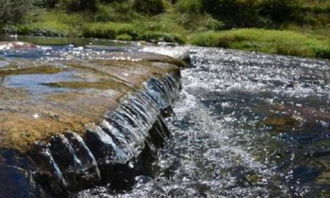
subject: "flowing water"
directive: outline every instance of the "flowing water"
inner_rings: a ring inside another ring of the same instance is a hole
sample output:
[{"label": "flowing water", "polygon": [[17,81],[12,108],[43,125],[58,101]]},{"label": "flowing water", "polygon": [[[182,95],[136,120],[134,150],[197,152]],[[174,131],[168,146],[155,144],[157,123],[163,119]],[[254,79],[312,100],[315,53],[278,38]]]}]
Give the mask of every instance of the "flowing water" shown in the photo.
[{"label": "flowing water", "polygon": [[[74,197],[216,197],[330,197],[330,61],[316,60],[262,54],[212,48],[190,47],[143,47],[131,46],[117,49],[118,50],[141,50],[172,55],[183,50],[189,50],[192,67],[182,70],[182,89],[179,97],[173,105],[174,114],[165,121],[171,132],[171,138],[167,140],[164,148],[159,151],[150,172],[136,176],[133,188],[115,195],[106,185],[78,192]],[[136,152],[134,144],[152,124],[149,118],[158,114],[160,109],[173,102],[173,97],[178,94],[172,88],[179,85],[169,76],[164,85],[160,86],[152,80],[145,87],[153,94],[153,98],[142,92],[122,102],[124,106],[113,113],[102,123],[103,129],[107,128],[114,134],[118,133],[116,145],[132,145],[132,148],[121,149],[127,154]],[[71,46],[62,47],[43,48],[42,53],[18,54],[5,54],[5,58],[27,56],[40,59],[50,59],[55,55],[63,59],[87,57],[96,58],[104,58],[103,53],[108,50],[115,50],[115,48],[79,48]],[[135,127],[127,121],[132,119],[128,111],[133,108],[137,109],[139,119]],[[123,136],[125,128],[131,130],[143,130],[135,132],[141,136]],[[162,91],[158,87],[167,87]],[[149,105],[143,107],[142,103]]]},{"label": "flowing water", "polygon": [[[182,71],[182,79],[183,87],[179,101],[175,104],[173,117],[166,120],[174,136],[159,154],[159,161],[154,164],[157,174],[153,179],[144,177],[137,178],[138,182],[132,192],[121,195],[123,197],[302,197],[328,197],[330,188],[330,87],[330,63],[326,61],[303,59],[290,57],[267,55],[219,49],[187,47],[191,55],[192,63],[191,67]],[[152,48],[146,50],[172,54],[181,48]]]}]

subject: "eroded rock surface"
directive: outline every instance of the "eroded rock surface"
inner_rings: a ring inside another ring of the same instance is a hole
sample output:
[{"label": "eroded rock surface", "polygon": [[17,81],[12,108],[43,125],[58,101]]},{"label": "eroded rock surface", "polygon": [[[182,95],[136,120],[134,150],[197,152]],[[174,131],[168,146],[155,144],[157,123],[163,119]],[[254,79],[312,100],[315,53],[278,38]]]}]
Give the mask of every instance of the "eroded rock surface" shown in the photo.
[{"label": "eroded rock surface", "polygon": [[125,95],[141,89],[144,82],[152,77],[162,78],[171,73],[179,76],[179,69],[176,65],[183,64],[178,61],[168,57],[149,54],[135,54],[111,53],[108,60],[103,60],[59,61],[47,63],[38,63],[26,61],[16,61],[8,62],[7,66],[0,68],[0,75],[1,80],[0,93],[0,136],[2,140],[0,143],[0,148],[11,148],[24,152],[28,150],[35,141],[46,139],[50,136],[68,131],[74,131],[81,134],[85,132],[85,125],[92,123],[100,123],[105,113],[117,107],[119,99]]},{"label": "eroded rock surface", "polygon": [[[14,187],[10,192],[14,198],[18,192],[17,185],[23,185],[27,197],[52,196],[68,196],[75,192],[97,185],[107,185],[116,189],[123,189],[129,187],[134,181],[135,176],[152,172],[151,164],[158,150],[163,144],[165,139],[170,135],[161,115],[169,111],[172,103],[178,95],[180,87],[180,67],[186,66],[182,61],[165,56],[142,52],[131,53],[127,52],[108,52],[106,58],[95,59],[91,58],[82,59],[66,58],[59,58],[46,61],[33,61],[22,59],[1,59],[0,79],[0,167],[4,166],[3,170],[13,170],[7,174],[0,172],[0,177],[11,182]],[[29,167],[20,161],[28,161]],[[5,188],[4,184],[0,184],[0,189]],[[13,153],[8,159],[8,153]]]}]

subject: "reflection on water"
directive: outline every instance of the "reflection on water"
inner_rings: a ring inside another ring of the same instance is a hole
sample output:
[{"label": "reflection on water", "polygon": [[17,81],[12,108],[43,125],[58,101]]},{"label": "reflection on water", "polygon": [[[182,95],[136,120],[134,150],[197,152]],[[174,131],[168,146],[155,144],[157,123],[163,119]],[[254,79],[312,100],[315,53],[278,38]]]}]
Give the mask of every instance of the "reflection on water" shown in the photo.
[{"label": "reflection on water", "polygon": [[124,46],[133,45],[135,44],[131,42],[119,41],[115,41],[107,39],[87,38],[80,38],[60,37],[50,37],[30,36],[18,36],[18,37],[7,35],[0,35],[0,41],[16,41],[16,40],[28,42],[33,43],[39,45],[43,45],[60,46],[67,45],[71,44],[77,46],[95,45],[112,46]]},{"label": "reflection on water", "polygon": [[[113,51],[128,51],[137,50],[140,44],[137,42],[133,42],[117,41],[105,39],[89,38],[78,38],[56,37],[48,37],[26,36],[18,36],[18,38],[13,37],[6,35],[0,35],[0,41],[15,41],[17,40],[36,44],[41,46],[37,47],[39,48],[24,50],[0,50],[0,58],[6,57],[7,58],[41,59],[46,60],[61,59],[77,59],[90,58],[88,59],[97,58],[106,58],[106,53]],[[1,61],[0,66],[1,68]]]}]

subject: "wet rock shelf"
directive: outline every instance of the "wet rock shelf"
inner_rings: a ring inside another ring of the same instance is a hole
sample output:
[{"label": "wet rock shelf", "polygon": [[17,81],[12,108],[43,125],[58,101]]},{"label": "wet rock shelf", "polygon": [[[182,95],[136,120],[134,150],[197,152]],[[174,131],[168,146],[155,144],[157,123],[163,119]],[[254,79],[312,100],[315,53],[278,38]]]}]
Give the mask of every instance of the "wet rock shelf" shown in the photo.
[{"label": "wet rock shelf", "polygon": [[0,77],[1,81],[0,92],[0,177],[2,181],[0,189],[5,189],[6,184],[12,187],[9,191],[0,190],[0,197],[18,197],[69,196],[73,193],[96,185],[108,185],[112,189],[122,190],[130,187],[134,182],[134,177],[141,174],[152,172],[151,164],[154,159],[158,149],[162,147],[164,140],[171,135],[163,121],[163,115],[167,114],[180,90],[180,67],[186,66],[182,61],[165,56],[142,52],[131,53],[127,52],[109,52],[106,59],[62,60],[55,59],[51,61],[36,61],[16,59],[3,60],[6,64],[0,68]]}]

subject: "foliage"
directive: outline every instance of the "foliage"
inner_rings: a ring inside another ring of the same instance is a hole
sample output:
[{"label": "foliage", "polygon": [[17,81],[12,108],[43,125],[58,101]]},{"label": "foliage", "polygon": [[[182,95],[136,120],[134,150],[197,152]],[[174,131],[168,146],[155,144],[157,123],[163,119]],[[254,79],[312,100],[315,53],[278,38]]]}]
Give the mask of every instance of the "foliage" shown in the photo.
[{"label": "foliage", "polygon": [[263,0],[259,6],[259,11],[261,15],[270,18],[272,21],[277,22],[281,22],[288,21],[292,20],[297,17],[299,9],[299,1],[297,0]]},{"label": "foliage", "polygon": [[35,5],[41,8],[55,8],[56,6],[59,2],[59,0],[35,0]]},{"label": "foliage", "polygon": [[[223,47],[299,56],[325,58],[330,58],[330,42],[328,38],[330,31],[330,3],[326,0],[195,0],[0,0],[0,31],[7,33],[29,34],[45,36],[86,37],[98,37],[122,40],[144,40],[153,42],[164,41],[181,43],[185,42],[205,46]],[[259,29],[233,29],[234,28],[247,28],[245,27],[290,30],[292,31],[278,31]],[[220,30],[232,29],[226,32]]]},{"label": "foliage", "polygon": [[162,41],[173,42],[177,42],[182,43],[183,39],[179,36],[175,34],[155,31],[149,31],[138,26],[134,26],[133,24],[127,24],[121,23],[109,22],[107,23],[90,23],[86,25],[83,31],[83,35],[87,37],[96,37],[112,39],[117,39],[130,38],[126,40],[144,40],[154,42]]},{"label": "foliage", "polygon": [[18,26],[18,33],[23,34],[30,34],[42,36],[79,36],[82,34],[80,30],[83,24],[82,16],[75,14],[67,14],[63,12],[39,12],[38,14],[30,16],[27,19],[28,23]]},{"label": "foliage", "polygon": [[101,23],[97,22],[99,23],[90,23],[86,25],[85,26],[83,30],[83,35],[87,37],[97,37],[104,38],[115,39],[117,35],[126,34],[134,38],[137,34],[134,26],[130,24],[121,23],[109,22],[105,23]]},{"label": "foliage", "polygon": [[166,42],[172,42],[183,43],[183,39],[178,35],[170,33],[159,32],[151,31],[144,31],[146,32],[141,32],[137,35],[136,40],[143,40],[153,42],[165,41]]},{"label": "foliage", "polygon": [[203,1],[201,0],[179,0],[176,4],[176,8],[177,8],[179,12],[183,12],[188,13],[197,14],[203,11]]},{"label": "foliage", "polygon": [[94,20],[97,21],[101,22],[114,21],[131,21],[131,20],[139,18],[139,16],[134,10],[133,5],[131,1],[125,1],[121,2],[113,2],[109,4],[99,3],[97,5],[97,11],[94,16]]},{"label": "foliage", "polygon": [[32,9],[34,1],[35,0],[0,0],[0,23],[14,23],[21,22],[24,16],[28,12]]},{"label": "foliage", "polygon": [[128,41],[133,40],[132,36],[131,36],[127,34],[121,34],[115,37],[117,38],[114,39],[119,40],[124,40]]},{"label": "foliage", "polygon": [[89,10],[95,10],[96,8],[96,4],[98,0],[59,0],[59,6],[67,10],[72,11]]},{"label": "foliage", "polygon": [[258,15],[258,1],[254,0],[203,0],[203,6],[205,10],[216,18],[221,20],[222,19],[228,27],[258,27],[264,25],[263,19]]},{"label": "foliage", "polygon": [[164,11],[164,5],[162,1],[163,0],[134,0],[134,6],[135,10],[141,13],[152,15],[158,14]]}]

